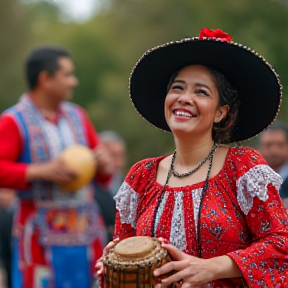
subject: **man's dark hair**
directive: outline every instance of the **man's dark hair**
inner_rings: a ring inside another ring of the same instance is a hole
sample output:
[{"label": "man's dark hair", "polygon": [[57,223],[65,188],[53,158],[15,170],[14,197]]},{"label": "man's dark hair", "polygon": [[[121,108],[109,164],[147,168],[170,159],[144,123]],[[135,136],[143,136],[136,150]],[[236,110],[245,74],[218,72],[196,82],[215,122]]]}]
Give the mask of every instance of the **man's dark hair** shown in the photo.
[{"label": "man's dark hair", "polygon": [[47,71],[52,77],[59,68],[58,58],[65,57],[70,58],[70,54],[65,49],[57,47],[49,46],[43,46],[35,49],[31,51],[27,58],[25,63],[25,67],[26,77],[29,89],[31,90],[35,88],[38,82],[38,77],[41,72]]}]

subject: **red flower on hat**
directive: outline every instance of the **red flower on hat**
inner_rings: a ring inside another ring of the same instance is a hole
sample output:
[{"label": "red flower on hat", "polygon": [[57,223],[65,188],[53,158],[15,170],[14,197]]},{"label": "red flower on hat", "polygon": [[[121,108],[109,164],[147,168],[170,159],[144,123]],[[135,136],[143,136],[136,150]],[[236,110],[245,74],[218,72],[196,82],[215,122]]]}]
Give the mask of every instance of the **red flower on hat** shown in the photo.
[{"label": "red flower on hat", "polygon": [[204,39],[208,38],[213,39],[218,39],[225,42],[230,42],[232,40],[231,36],[220,29],[211,30],[207,28],[203,28],[200,32],[199,37],[200,39]]}]

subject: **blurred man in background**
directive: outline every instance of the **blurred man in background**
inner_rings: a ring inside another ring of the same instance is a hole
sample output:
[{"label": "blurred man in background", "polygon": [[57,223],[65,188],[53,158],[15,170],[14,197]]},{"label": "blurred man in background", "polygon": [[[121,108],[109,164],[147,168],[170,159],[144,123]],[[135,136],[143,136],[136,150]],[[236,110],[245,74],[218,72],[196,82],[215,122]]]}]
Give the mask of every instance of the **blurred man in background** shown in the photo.
[{"label": "blurred man in background", "polygon": [[101,143],[84,109],[68,101],[72,98],[73,91],[79,82],[73,74],[74,66],[69,54],[65,49],[53,47],[39,47],[32,51],[26,59],[25,69],[29,92],[22,95],[18,103],[4,112],[0,119],[0,187],[17,189],[20,201],[15,223],[13,245],[13,287],[32,288],[52,287],[87,288],[91,287],[95,260],[102,255],[102,245],[105,244],[103,220],[93,199],[94,192],[92,183],[78,190],[65,192],[61,191],[59,184],[72,182],[77,175],[57,157],[68,147],[77,144],[85,145],[93,150],[97,167],[97,173],[95,179],[101,187],[108,184],[114,171],[114,166],[109,153],[105,146]]},{"label": "blurred man in background", "polygon": [[262,133],[259,138],[259,151],[265,159],[270,167],[276,172],[283,178],[283,183],[280,189],[280,195],[283,201],[287,206],[288,192],[288,126],[281,122],[274,122],[269,128],[269,129]]},{"label": "blurred man in background", "polygon": [[113,198],[115,196],[124,180],[123,174],[123,170],[126,164],[126,146],[124,140],[117,132],[108,130],[99,133],[100,140],[106,147],[109,151],[113,160],[115,171],[109,185],[104,188],[96,184],[95,194],[95,200],[99,203],[102,214],[104,219],[108,237],[108,241],[112,241],[114,229],[115,219],[115,215],[116,211],[115,202]]}]

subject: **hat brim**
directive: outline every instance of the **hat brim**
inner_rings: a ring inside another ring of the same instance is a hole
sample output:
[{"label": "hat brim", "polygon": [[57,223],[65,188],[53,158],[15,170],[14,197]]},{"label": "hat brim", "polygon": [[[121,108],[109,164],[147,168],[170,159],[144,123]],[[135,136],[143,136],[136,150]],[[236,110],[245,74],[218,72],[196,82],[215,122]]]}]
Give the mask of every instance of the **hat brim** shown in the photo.
[{"label": "hat brim", "polygon": [[269,63],[262,57],[250,48],[234,42],[224,42],[211,39],[188,38],[180,41],[168,43],[154,48],[146,52],[139,60],[133,69],[129,80],[130,96],[135,107],[142,116],[153,125],[163,130],[170,131],[170,129],[166,122],[164,114],[164,103],[167,92],[167,85],[173,73],[182,68],[188,65],[199,64],[210,66],[224,75],[239,94],[240,103],[237,120],[231,132],[230,142],[237,142],[249,139],[257,135],[267,128],[276,118],[279,112],[281,101],[281,87],[278,76]]}]

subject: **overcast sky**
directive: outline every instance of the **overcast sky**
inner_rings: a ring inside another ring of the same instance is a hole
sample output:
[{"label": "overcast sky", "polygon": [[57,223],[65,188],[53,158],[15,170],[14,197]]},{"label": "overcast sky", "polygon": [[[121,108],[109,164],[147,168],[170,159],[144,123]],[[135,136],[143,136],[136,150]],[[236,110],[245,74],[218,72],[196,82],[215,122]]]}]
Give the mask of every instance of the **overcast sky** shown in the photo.
[{"label": "overcast sky", "polygon": [[95,10],[97,7],[97,0],[52,0],[56,3],[59,4],[59,5],[64,13],[67,14],[77,21],[84,21],[88,19],[93,15]]},{"label": "overcast sky", "polygon": [[61,9],[63,13],[63,15],[67,15],[72,19],[76,21],[82,22],[89,19],[92,16],[99,5],[99,0],[21,0],[24,2],[36,2],[43,1],[53,3],[58,5]]}]

